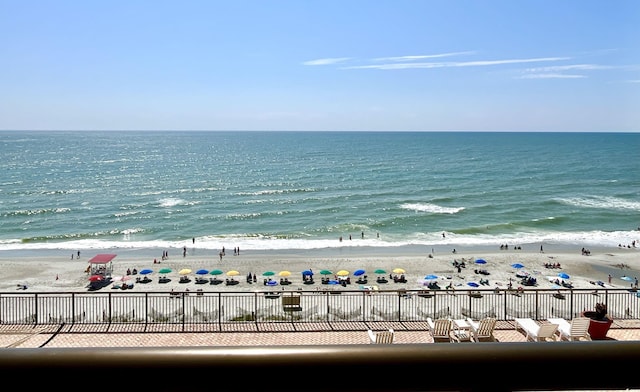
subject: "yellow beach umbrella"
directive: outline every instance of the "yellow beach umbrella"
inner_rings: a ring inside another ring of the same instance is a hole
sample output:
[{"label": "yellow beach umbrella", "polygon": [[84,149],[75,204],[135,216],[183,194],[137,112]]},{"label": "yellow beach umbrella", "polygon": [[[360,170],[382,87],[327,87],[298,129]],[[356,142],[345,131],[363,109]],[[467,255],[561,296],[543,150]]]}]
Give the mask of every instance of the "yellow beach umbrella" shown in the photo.
[{"label": "yellow beach umbrella", "polygon": [[282,277],[288,277],[292,274],[291,273],[290,271],[283,270],[285,271],[280,271],[278,275]]},{"label": "yellow beach umbrella", "polygon": [[397,269],[393,269],[393,273],[400,274],[404,274],[405,272],[405,270],[401,268],[395,268]]},{"label": "yellow beach umbrella", "polygon": [[190,269],[185,268],[185,269],[180,270],[179,273],[181,275],[186,275],[191,273],[193,271]]},{"label": "yellow beach umbrella", "polygon": [[337,272],[336,275],[341,276],[347,276],[349,275],[349,271],[345,270],[341,270]]},{"label": "yellow beach umbrella", "polygon": [[236,276],[240,274],[238,271],[234,270],[231,270],[227,272],[227,276]]}]

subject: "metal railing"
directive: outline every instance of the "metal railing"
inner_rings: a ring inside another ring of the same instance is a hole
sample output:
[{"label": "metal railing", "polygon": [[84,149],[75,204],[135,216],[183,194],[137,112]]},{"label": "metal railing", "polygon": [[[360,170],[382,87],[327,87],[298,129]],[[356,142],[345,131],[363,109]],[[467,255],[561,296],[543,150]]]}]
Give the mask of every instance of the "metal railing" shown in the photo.
[{"label": "metal railing", "polygon": [[[640,297],[638,293],[625,289],[574,289],[568,290],[528,289],[521,292],[513,290],[477,290],[395,290],[365,291],[361,290],[319,291],[202,292],[110,292],[0,293],[0,324],[130,324],[168,324],[196,326],[203,330],[218,330],[223,326],[247,323],[336,323],[389,321],[400,322],[424,321],[427,317],[478,318],[491,316],[501,320],[510,320],[520,317],[528,317],[539,320],[551,317],[573,318],[586,310],[593,310],[597,302],[607,303],[609,315],[615,319],[640,319]],[[300,307],[293,310],[284,307],[282,297],[300,296]]]}]

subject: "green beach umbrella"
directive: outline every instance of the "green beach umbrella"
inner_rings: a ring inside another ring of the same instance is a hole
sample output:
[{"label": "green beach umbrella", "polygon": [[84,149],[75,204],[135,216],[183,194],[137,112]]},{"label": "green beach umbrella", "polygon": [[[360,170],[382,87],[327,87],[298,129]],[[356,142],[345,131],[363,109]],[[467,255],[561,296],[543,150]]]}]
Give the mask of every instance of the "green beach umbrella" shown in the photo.
[{"label": "green beach umbrella", "polygon": [[168,268],[164,268],[158,271],[161,274],[167,274],[172,272],[172,269]]},{"label": "green beach umbrella", "polygon": [[210,270],[209,274],[214,275],[220,275],[224,273],[222,270],[216,269],[211,271]]},{"label": "green beach umbrella", "polygon": [[382,269],[378,269],[373,272],[376,274],[386,274],[386,271]]},{"label": "green beach umbrella", "polygon": [[324,269],[320,271],[320,274],[325,275],[331,275],[333,274],[332,271]]},{"label": "green beach umbrella", "polygon": [[275,275],[275,272],[273,271],[267,271],[262,274],[264,276],[271,276]]}]

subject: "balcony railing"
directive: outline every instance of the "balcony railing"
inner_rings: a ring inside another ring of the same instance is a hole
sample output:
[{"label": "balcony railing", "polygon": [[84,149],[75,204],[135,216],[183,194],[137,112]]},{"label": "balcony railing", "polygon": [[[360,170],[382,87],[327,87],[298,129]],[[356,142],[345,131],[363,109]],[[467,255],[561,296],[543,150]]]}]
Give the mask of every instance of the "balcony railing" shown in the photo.
[{"label": "balcony railing", "polygon": [[[333,329],[339,329],[340,324],[352,322],[377,322],[384,321],[403,322],[410,326],[412,321],[423,321],[428,317],[436,318],[449,316],[453,318],[470,317],[476,319],[491,315],[499,320],[511,320],[518,317],[528,317],[539,320],[551,317],[573,318],[586,310],[593,310],[595,302],[607,303],[609,315],[618,320],[640,318],[640,295],[627,289],[569,289],[565,290],[529,289],[520,292],[513,290],[384,290],[376,291],[350,290],[330,291],[188,292],[60,292],[50,293],[40,292],[0,293],[0,324],[50,324],[54,323],[77,324],[136,324],[140,325],[171,324],[194,330],[215,330],[248,323],[288,323],[316,325],[320,323],[334,323]],[[285,307],[283,297],[291,297],[299,306]]]}]

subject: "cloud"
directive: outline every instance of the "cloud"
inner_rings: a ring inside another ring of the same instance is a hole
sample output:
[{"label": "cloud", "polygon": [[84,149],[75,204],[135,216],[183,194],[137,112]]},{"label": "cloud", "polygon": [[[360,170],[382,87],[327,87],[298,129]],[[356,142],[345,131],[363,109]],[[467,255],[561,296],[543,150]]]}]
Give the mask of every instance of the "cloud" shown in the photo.
[{"label": "cloud", "polygon": [[463,55],[475,54],[475,51],[466,51],[464,52],[455,52],[438,54],[428,55],[413,55],[393,57],[386,57],[373,59],[373,61],[388,61],[401,62],[419,60],[434,58],[439,58]]},{"label": "cloud", "polygon": [[524,70],[527,72],[560,72],[572,70],[594,70],[609,69],[614,67],[608,66],[597,65],[591,64],[575,64],[571,65],[555,66],[545,67],[531,68]]},{"label": "cloud", "polygon": [[313,66],[326,65],[330,65],[350,60],[350,58],[346,57],[342,57],[344,58],[328,58],[312,60],[303,62],[302,64],[305,65]]},{"label": "cloud", "polygon": [[525,69],[524,74],[519,77],[521,79],[537,79],[562,78],[566,79],[577,78],[586,78],[587,76],[583,74],[568,74],[563,72],[572,71],[586,71],[612,69],[616,67],[591,64],[572,64],[570,65],[552,66],[531,68]]},{"label": "cloud", "polygon": [[342,67],[344,69],[375,69],[388,70],[401,69],[424,68],[466,67],[491,66],[510,64],[515,64],[537,62],[544,62],[568,60],[571,57],[546,57],[544,58],[516,59],[490,60],[458,62],[440,62],[418,63],[385,64]]}]

